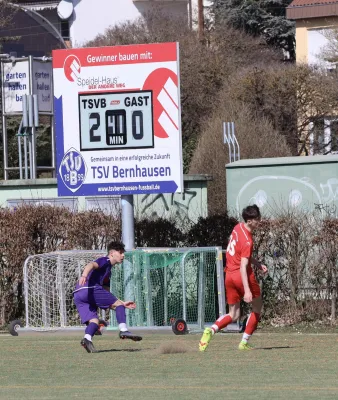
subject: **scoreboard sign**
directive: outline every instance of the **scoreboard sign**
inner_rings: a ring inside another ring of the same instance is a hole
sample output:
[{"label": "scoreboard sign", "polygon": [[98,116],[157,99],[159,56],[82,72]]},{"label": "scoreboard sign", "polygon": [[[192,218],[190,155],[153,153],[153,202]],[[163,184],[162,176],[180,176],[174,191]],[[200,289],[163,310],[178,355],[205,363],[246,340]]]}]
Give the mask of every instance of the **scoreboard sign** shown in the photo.
[{"label": "scoreboard sign", "polygon": [[[112,149],[153,148],[154,144],[152,91],[136,92],[114,92],[96,95],[90,94],[79,94],[79,106],[81,151],[97,149]],[[88,125],[89,127],[89,136],[88,133]]]},{"label": "scoreboard sign", "polygon": [[62,50],[53,51],[54,100],[55,110],[58,194],[64,196],[76,195],[80,196],[152,193],[170,193],[183,191],[183,179],[181,134],[178,43],[154,44]]}]

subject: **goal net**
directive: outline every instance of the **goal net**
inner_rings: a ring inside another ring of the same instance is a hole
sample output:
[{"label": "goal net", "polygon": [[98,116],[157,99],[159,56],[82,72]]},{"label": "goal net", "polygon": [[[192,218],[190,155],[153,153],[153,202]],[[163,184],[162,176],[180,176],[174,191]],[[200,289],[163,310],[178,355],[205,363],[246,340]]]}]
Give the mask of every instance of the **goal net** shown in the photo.
[{"label": "goal net", "polygon": [[[147,327],[151,328],[169,326],[176,318],[183,318],[190,326],[194,325],[202,329],[206,322],[212,322],[221,314],[225,313],[222,251],[217,247],[210,248],[156,249],[151,248],[134,250],[126,253],[123,265],[112,267],[111,284],[111,292],[120,299],[136,301],[136,310],[127,310],[127,321],[130,327]],[[73,299],[73,290],[87,263],[105,255],[106,251],[62,251],[31,256],[26,259],[24,267],[25,327],[36,330],[51,330],[82,327]],[[115,313],[111,310],[107,327],[113,329],[117,327]],[[102,317],[108,319],[108,314],[103,313]]]}]

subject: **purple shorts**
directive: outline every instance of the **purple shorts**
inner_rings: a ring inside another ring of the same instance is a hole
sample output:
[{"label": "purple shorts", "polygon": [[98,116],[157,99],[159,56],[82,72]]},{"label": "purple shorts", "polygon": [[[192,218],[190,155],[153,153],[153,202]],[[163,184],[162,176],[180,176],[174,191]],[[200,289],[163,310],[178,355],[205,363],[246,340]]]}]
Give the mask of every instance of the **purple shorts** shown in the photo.
[{"label": "purple shorts", "polygon": [[74,293],[74,302],[81,318],[81,321],[83,324],[87,322],[92,319],[98,319],[97,308],[107,309],[118,300],[115,296],[100,286],[96,286],[92,288],[85,288],[81,289]]}]

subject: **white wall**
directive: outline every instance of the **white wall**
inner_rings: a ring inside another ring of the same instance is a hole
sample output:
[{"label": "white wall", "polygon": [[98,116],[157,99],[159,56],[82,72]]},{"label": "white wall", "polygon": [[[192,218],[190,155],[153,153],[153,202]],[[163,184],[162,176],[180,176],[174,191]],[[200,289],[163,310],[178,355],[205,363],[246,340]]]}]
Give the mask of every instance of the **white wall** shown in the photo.
[{"label": "white wall", "polygon": [[73,0],[74,7],[74,11],[70,21],[70,34],[73,46],[78,47],[86,42],[95,38],[98,34],[102,34],[109,26],[113,26],[119,23],[130,20],[134,20],[150,10],[156,4],[160,5],[163,9],[174,14],[187,15],[187,0],[171,1],[161,1],[154,3],[153,1],[113,0]]}]

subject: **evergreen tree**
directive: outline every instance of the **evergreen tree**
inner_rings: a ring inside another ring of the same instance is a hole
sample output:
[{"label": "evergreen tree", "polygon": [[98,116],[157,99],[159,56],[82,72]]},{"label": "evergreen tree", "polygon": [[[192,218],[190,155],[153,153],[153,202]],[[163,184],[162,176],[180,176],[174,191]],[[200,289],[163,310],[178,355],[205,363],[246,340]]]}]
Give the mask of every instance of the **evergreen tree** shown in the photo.
[{"label": "evergreen tree", "polygon": [[220,25],[229,24],[237,29],[241,29],[253,36],[261,36],[268,44],[282,49],[287,59],[295,60],[295,26],[294,22],[286,19],[286,8],[291,2],[291,0],[215,0],[211,7],[211,12],[214,16],[215,26]]}]

